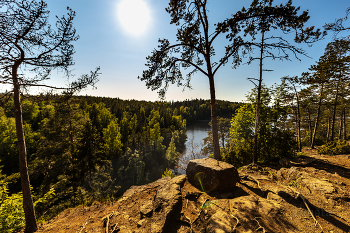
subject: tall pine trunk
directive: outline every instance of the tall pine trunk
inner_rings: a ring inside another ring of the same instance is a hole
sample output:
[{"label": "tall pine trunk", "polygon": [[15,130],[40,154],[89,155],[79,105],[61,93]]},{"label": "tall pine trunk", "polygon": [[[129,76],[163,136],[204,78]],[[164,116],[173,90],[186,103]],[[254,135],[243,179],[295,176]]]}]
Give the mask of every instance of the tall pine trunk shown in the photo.
[{"label": "tall pine trunk", "polygon": [[262,31],[262,37],[260,49],[260,55],[259,74],[258,91],[257,95],[256,112],[255,122],[254,133],[254,147],[253,160],[252,162],[253,164],[257,164],[258,156],[258,138],[259,122],[260,104],[261,94],[262,76],[263,68],[262,70],[263,64],[263,60],[264,36],[264,31]]},{"label": "tall pine trunk", "polygon": [[311,116],[309,107],[307,107],[308,120],[309,128],[310,140],[310,142],[313,134],[312,133],[312,127]]},{"label": "tall pine trunk", "polygon": [[300,122],[300,109],[299,96],[297,92],[296,88],[294,84],[292,84],[293,86],[296,98],[297,105],[296,110],[296,117],[297,131],[297,135],[298,149],[300,153],[302,149],[301,138],[301,131],[300,127],[301,129]]},{"label": "tall pine trunk", "polygon": [[328,117],[327,126],[326,143],[327,142],[328,144],[329,140],[330,130],[331,121],[331,117]]},{"label": "tall pine trunk", "polygon": [[317,118],[316,116],[314,131],[312,136],[311,143],[310,147],[313,149],[314,149],[315,143],[315,138],[316,134],[319,121],[321,108],[322,101],[322,97],[323,93],[324,84],[322,84],[319,96],[319,99],[317,111]]},{"label": "tall pine trunk", "polygon": [[333,113],[333,117],[331,131],[331,136],[330,141],[333,141],[334,139],[334,134],[336,117],[336,113],[338,98],[339,86],[337,82],[335,97],[334,104]]},{"label": "tall pine trunk", "polygon": [[342,135],[343,121],[343,114],[344,108],[341,112],[340,119],[339,118],[340,122],[339,133],[338,140],[341,140],[342,139]]},{"label": "tall pine trunk", "polygon": [[214,159],[221,161],[220,149],[218,131],[217,118],[216,109],[216,105],[215,88],[214,79],[213,75],[210,75],[209,78],[210,89],[211,103],[210,101],[211,107],[211,119],[212,127],[213,143],[214,155]]},{"label": "tall pine trunk", "polygon": [[25,233],[30,233],[34,232],[38,230],[36,219],[33,201],[31,193],[27,162],[27,154],[25,140],[23,125],[22,110],[20,96],[20,86],[17,74],[18,69],[21,63],[20,61],[16,61],[12,68],[12,77],[14,89],[14,103],[15,113],[16,131],[18,144],[19,156],[19,168],[21,180],[21,185],[23,196],[23,207],[25,215],[25,220],[26,224],[25,229]]},{"label": "tall pine trunk", "polygon": [[343,113],[343,118],[344,122],[343,129],[343,136],[344,140],[347,140],[346,127],[346,110],[344,106]]}]

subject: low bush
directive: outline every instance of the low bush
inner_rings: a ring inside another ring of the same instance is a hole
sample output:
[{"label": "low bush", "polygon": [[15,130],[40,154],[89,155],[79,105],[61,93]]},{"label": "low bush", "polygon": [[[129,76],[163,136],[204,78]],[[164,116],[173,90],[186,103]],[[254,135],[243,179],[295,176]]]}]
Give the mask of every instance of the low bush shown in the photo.
[{"label": "low bush", "polygon": [[317,151],[318,154],[333,155],[346,154],[350,154],[350,144],[348,143],[344,140],[338,140],[340,141],[336,141],[330,142],[318,148]]}]

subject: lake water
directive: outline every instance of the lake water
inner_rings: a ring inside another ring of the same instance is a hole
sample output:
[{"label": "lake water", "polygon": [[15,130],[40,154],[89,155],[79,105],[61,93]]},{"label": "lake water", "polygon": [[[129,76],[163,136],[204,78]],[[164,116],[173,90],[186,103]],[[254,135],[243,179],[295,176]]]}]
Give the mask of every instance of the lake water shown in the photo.
[{"label": "lake water", "polygon": [[[183,153],[182,159],[179,162],[179,166],[182,167],[186,166],[185,164],[191,159],[195,159],[203,157],[200,153],[203,146],[203,139],[208,136],[207,132],[211,130],[211,128],[208,124],[210,120],[205,120],[207,121],[200,121],[196,123],[190,125],[186,128],[187,140],[185,144],[185,149]],[[178,173],[183,174],[185,173],[185,169],[180,168],[176,170]]]}]

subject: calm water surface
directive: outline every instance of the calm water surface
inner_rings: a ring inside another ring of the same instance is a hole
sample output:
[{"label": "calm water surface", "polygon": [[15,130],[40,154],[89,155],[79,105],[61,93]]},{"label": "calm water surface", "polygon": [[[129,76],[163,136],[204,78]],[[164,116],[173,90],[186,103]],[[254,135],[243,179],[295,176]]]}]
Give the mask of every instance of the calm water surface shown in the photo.
[{"label": "calm water surface", "polygon": [[[185,149],[183,153],[183,158],[187,158],[193,153],[200,155],[201,148],[203,147],[203,139],[208,136],[207,132],[211,130],[211,128],[208,124],[210,120],[205,120],[207,121],[200,121],[196,123],[190,125],[186,128],[187,140],[185,144]],[[183,174],[186,172],[183,170],[177,170],[178,173]]]}]

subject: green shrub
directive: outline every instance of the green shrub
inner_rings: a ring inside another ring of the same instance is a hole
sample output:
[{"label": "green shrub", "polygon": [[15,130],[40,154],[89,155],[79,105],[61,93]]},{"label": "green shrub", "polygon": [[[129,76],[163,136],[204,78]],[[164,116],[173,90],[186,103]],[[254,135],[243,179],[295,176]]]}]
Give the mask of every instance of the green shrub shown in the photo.
[{"label": "green shrub", "polygon": [[292,157],[297,158],[307,155],[306,154],[305,152],[304,152],[298,152]]},{"label": "green shrub", "polygon": [[24,226],[25,224],[25,220],[23,207],[22,200],[23,198],[22,193],[8,195],[8,183],[2,183],[4,184],[0,184],[1,185],[1,189],[0,193],[1,197],[0,214],[0,232],[9,233],[10,233],[19,228]]},{"label": "green shrub", "polygon": [[317,151],[318,154],[333,155],[346,154],[350,154],[350,145],[344,140],[340,140],[338,141],[333,141],[326,144],[318,148]]},{"label": "green shrub", "polygon": [[[19,174],[17,173],[10,176],[3,175],[0,166],[0,232],[9,233],[13,232],[17,229],[24,227],[25,223],[25,217],[23,207],[23,196],[22,192],[11,194],[8,187],[10,183],[19,178]],[[32,194],[35,208],[39,207],[44,208],[46,205],[52,198],[55,194],[53,188],[42,197],[37,197],[33,191]]]},{"label": "green shrub", "polygon": [[[311,144],[309,131],[308,133],[307,131],[305,136],[302,140],[302,145],[305,146],[310,146]],[[325,142],[324,138],[320,137],[318,137],[316,136],[314,140],[314,145],[316,146],[320,146],[324,144]]]},{"label": "green shrub", "polygon": [[166,172],[165,170],[162,176],[162,178],[165,177],[171,177],[171,178],[175,177],[175,175],[171,169],[166,168]]}]

